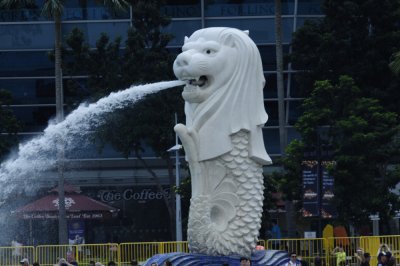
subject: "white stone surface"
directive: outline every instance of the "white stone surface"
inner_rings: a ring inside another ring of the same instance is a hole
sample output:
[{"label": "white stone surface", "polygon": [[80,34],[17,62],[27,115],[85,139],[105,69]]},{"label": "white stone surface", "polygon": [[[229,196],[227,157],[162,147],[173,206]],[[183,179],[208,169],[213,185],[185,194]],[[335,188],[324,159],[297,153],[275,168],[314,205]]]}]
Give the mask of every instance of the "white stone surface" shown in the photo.
[{"label": "white stone surface", "polygon": [[261,220],[263,193],[262,165],[270,164],[271,160],[266,151],[263,140],[262,129],[268,118],[264,108],[263,89],[265,83],[259,51],[246,32],[231,28],[206,28],[194,32],[189,38],[185,38],[185,43],[174,63],[174,72],[177,77],[187,83],[182,94],[185,102],[186,125],[178,124],[175,129],[184,146],[192,177],[192,194],[188,230],[188,239],[191,252],[213,255],[224,255],[237,254],[249,257],[256,245]]}]

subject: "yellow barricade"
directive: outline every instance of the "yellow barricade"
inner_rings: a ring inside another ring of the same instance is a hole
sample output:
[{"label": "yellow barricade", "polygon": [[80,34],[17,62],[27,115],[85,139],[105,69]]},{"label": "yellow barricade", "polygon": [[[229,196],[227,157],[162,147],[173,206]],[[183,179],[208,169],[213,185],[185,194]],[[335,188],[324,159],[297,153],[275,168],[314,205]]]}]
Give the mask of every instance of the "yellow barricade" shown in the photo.
[{"label": "yellow barricade", "polygon": [[[118,265],[129,265],[132,260],[143,262],[154,255],[159,254],[177,252],[188,252],[188,244],[185,240],[180,242],[151,242],[129,243],[121,243],[69,245],[42,245],[35,247],[30,246],[12,247],[0,247],[0,266],[18,266],[23,258],[28,258],[31,264],[38,261],[41,266],[52,266],[58,262],[60,258],[73,258],[78,262],[80,266],[88,266],[90,261],[100,262],[105,265],[112,260]],[[386,244],[397,260],[397,264],[400,264],[400,235],[394,235],[391,236],[349,237],[316,238],[312,239],[279,239],[259,240],[258,245],[263,246],[267,249],[283,250],[289,252],[295,252],[303,261],[307,261],[310,265],[314,264],[315,258],[319,256],[322,260],[323,265],[332,266],[336,266],[336,257],[333,251],[334,247],[342,247],[346,253],[346,265],[353,266],[359,265],[355,254],[360,247],[365,252],[370,253],[371,257],[370,265],[376,265],[378,250],[382,244]],[[326,245],[327,241],[334,245]]]},{"label": "yellow barricade", "polygon": [[180,241],[176,242],[163,242],[162,244],[164,253],[181,252],[189,252],[188,245],[187,241]]},{"label": "yellow barricade", "polygon": [[375,236],[361,237],[362,247],[363,247],[365,252],[369,252],[371,256],[371,260],[370,265],[376,265],[377,263],[377,259],[378,251],[381,246],[381,245],[385,245],[389,248],[391,252],[396,258],[397,265],[398,264],[400,264],[400,235],[390,235],[386,236]]},{"label": "yellow barricade", "polygon": [[77,246],[75,245],[40,245],[36,247],[36,253],[35,251],[36,261],[42,266],[52,266],[57,263],[58,263],[60,258],[64,258],[67,259],[71,257],[72,258],[76,259],[77,257]]},{"label": "yellow barricade", "polygon": [[121,243],[119,247],[120,251],[120,257],[119,261],[121,265],[128,264],[132,260],[136,260],[142,262],[155,255],[164,253],[164,245],[160,242],[141,242],[139,243]]},{"label": "yellow barricade", "polygon": [[120,251],[119,244],[115,243],[109,243],[105,244],[83,244],[77,246],[77,261],[79,264],[84,266],[89,264],[90,261],[99,262],[105,265],[107,265],[109,261],[113,261],[117,264],[119,263]]},{"label": "yellow barricade", "polygon": [[27,258],[31,264],[36,259],[34,256],[34,247],[32,246],[21,246],[19,247],[0,247],[0,265],[5,266],[16,266],[20,265],[20,261],[24,258]]},{"label": "yellow barricade", "polygon": [[288,253],[295,252],[302,260],[306,260],[309,264],[314,263],[315,257],[319,256],[322,260],[323,264],[327,264],[327,253],[324,249],[324,238],[313,238],[307,239],[303,238],[301,239],[268,239],[266,249],[273,249],[287,251]]},{"label": "yellow barricade", "polygon": [[334,253],[334,248],[339,247],[343,248],[343,249],[346,254],[346,265],[355,266],[359,264],[356,255],[357,249],[361,248],[363,249],[360,237],[332,237],[327,239],[327,241],[332,243],[333,241],[333,247],[330,247],[330,248],[327,255],[328,257],[328,265],[335,266],[336,264],[336,257]]}]

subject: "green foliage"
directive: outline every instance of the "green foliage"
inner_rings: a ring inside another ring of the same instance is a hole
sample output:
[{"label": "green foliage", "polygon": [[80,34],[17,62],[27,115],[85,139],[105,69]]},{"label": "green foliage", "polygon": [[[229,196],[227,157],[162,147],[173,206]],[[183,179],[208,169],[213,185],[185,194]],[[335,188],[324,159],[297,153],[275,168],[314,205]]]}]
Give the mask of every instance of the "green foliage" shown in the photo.
[{"label": "green foliage", "polygon": [[[398,171],[393,171],[390,166],[394,158],[398,158],[400,147],[395,138],[399,131],[398,118],[397,114],[385,110],[376,99],[362,97],[362,92],[349,76],[341,76],[336,84],[329,81],[317,81],[309,98],[304,101],[303,107],[305,111],[298,121],[296,127],[303,136],[303,141],[292,142],[288,147],[287,151],[288,157],[281,159],[286,171],[281,182],[281,190],[291,199],[301,199],[298,192],[301,191],[301,162],[304,157],[304,151],[308,149],[315,150],[321,145],[328,144],[333,154],[331,159],[336,160],[336,167],[330,170],[335,179],[335,201],[339,214],[338,220],[349,221],[358,224],[368,221],[368,214],[379,212],[384,216],[388,216],[391,211],[391,206],[399,206],[399,200],[391,191],[399,180],[400,176]],[[325,132],[321,132],[321,128],[325,129]]]},{"label": "green foliage", "polygon": [[354,0],[350,1],[346,0],[335,1],[327,0],[324,4],[323,9],[326,15],[322,20],[315,22],[308,22],[294,34],[293,43],[293,52],[291,60],[295,68],[303,71],[296,77],[305,96],[311,92],[315,81],[320,80],[328,80],[337,81],[339,76],[344,75],[351,76],[362,91],[362,96],[380,99],[389,110],[400,114],[400,106],[398,102],[400,97],[399,86],[399,78],[395,77],[388,67],[393,53],[399,50],[400,36],[400,2],[396,0]]},{"label": "green foliage", "polygon": [[10,107],[8,107],[12,102],[11,94],[5,90],[0,90],[0,149],[0,158],[9,153],[12,146],[16,144],[18,140],[16,135],[21,129],[21,124],[14,115]]},{"label": "green foliage", "polygon": [[305,148],[304,142],[300,140],[294,140],[287,146],[286,151],[286,156],[279,159],[277,163],[283,165],[286,171],[282,173],[276,173],[275,180],[278,180],[278,186],[279,190],[284,194],[285,199],[290,201],[295,200],[301,200],[302,185],[302,168],[301,164],[303,159]]}]

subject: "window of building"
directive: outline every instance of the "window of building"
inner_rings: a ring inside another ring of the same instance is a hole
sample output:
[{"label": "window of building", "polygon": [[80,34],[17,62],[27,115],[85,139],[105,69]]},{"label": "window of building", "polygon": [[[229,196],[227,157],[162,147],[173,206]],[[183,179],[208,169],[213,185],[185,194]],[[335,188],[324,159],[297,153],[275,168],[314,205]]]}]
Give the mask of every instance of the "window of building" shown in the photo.
[{"label": "window of building", "polygon": [[[241,16],[275,16],[275,7],[274,0],[221,0],[209,1],[205,0],[205,16],[212,17],[218,17]],[[294,11],[294,0],[282,0],[282,15],[292,15]]]},{"label": "window of building", "polygon": [[10,91],[13,99],[13,105],[41,104],[51,104],[55,103],[55,91],[54,79],[42,79],[38,78],[36,79],[32,79],[0,79],[0,88]]},{"label": "window of building", "polygon": [[49,58],[48,51],[5,51],[0,53],[0,77],[16,77],[45,76],[50,76],[54,75],[54,63]]},{"label": "window of building", "polygon": [[201,15],[201,5],[200,0],[167,0],[165,5],[162,9],[163,12],[168,16],[173,17],[171,18],[200,17]]},{"label": "window of building", "polygon": [[[249,30],[249,35],[255,43],[275,43],[275,26],[273,18],[253,18],[249,19],[247,18],[245,19],[206,19],[205,24],[206,27],[230,27],[239,29],[244,30]],[[293,29],[293,18],[283,18],[282,21],[283,42],[288,43],[290,42]]]},{"label": "window of building", "polygon": [[50,119],[55,117],[55,111],[56,111],[55,107],[43,106],[31,106],[27,107],[24,106],[20,107],[12,107],[14,113],[17,118],[21,121],[23,121],[23,132],[36,132],[43,131],[47,126]]}]

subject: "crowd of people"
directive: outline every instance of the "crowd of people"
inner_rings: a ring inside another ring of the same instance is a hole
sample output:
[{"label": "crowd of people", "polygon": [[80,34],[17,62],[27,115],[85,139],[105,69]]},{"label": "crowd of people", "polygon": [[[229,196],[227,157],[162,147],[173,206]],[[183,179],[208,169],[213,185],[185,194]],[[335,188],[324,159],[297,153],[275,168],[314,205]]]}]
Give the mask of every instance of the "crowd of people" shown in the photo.
[{"label": "crowd of people", "polygon": [[[391,250],[387,244],[381,244],[376,254],[377,258],[377,266],[396,266],[396,259]],[[336,266],[348,266],[348,258],[346,253],[343,247],[337,246],[331,251],[331,255],[335,258],[336,262]],[[359,266],[370,266],[371,254],[367,252],[364,252],[363,248],[358,248],[354,254],[354,256],[357,262],[356,265]],[[303,261],[301,257],[294,252],[290,253],[289,262],[284,266],[308,266],[309,263],[307,261]],[[78,263],[71,257],[67,257],[67,259],[62,258],[53,266],[78,266]],[[105,265],[99,262],[90,261],[88,266],[118,266],[114,261],[110,261]],[[241,266],[251,266],[252,264],[249,258],[242,257],[239,261]],[[324,263],[320,256],[316,256],[314,259],[313,266],[324,266]],[[152,263],[151,266],[172,266],[173,264],[168,260],[161,265],[156,264],[158,263]],[[29,261],[26,257],[20,261],[21,266],[30,266]],[[140,266],[136,260],[132,260],[128,266]],[[36,261],[32,266],[41,266]],[[229,263],[223,263],[222,266],[229,266]]]}]

